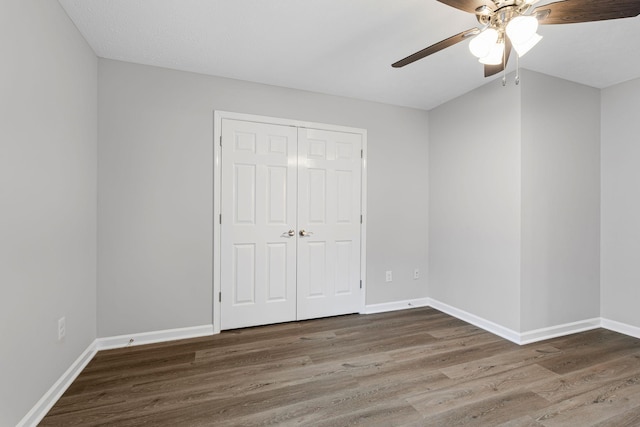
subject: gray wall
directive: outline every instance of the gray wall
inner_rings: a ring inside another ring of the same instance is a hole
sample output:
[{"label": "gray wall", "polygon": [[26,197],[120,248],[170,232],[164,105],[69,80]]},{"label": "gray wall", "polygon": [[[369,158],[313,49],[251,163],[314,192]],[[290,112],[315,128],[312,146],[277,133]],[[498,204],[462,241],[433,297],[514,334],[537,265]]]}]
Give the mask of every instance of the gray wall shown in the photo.
[{"label": "gray wall", "polygon": [[511,77],[506,88],[495,81],[430,111],[429,218],[429,297],[519,332],[524,332],[598,317],[600,302],[599,280],[600,168],[600,90],[521,69],[521,86],[515,86]]},{"label": "gray wall", "polygon": [[[0,68],[0,257],[0,337],[0,426],[13,426],[24,416],[96,338],[96,169],[97,129],[97,59],[56,1],[12,0],[0,3],[0,50],[3,64]],[[67,336],[61,343],[57,339],[57,319],[66,316]]]},{"label": "gray wall", "polygon": [[504,88],[497,80],[430,111],[429,156],[429,297],[514,330],[519,330],[520,309],[520,89],[512,84]]},{"label": "gray wall", "polygon": [[[427,239],[427,154],[428,112],[239,81],[101,59],[99,63],[99,127],[98,336],[106,336],[201,325],[212,324],[213,110],[231,111],[364,128],[368,130],[368,224],[367,235],[368,275],[367,304],[426,297]],[[384,283],[384,270],[393,270],[394,282]],[[413,268],[420,268],[424,275],[418,280],[413,280]]]},{"label": "gray wall", "polygon": [[599,317],[600,303],[599,280],[600,168],[600,90],[534,72],[522,70],[522,90],[522,303],[521,331],[527,331]]},{"label": "gray wall", "polygon": [[638,126],[640,122],[640,78],[602,90],[602,116],[601,159],[602,174],[601,271],[601,313],[604,318],[640,327],[640,310],[637,305],[640,300],[640,147],[638,135]]}]

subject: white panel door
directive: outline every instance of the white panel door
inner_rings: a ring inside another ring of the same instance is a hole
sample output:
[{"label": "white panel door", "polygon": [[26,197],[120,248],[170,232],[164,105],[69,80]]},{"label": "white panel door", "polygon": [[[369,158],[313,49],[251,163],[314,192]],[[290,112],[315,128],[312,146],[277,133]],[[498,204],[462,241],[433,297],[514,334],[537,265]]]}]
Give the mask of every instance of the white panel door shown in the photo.
[{"label": "white panel door", "polygon": [[221,329],[229,329],[296,320],[296,225],[297,187],[296,183],[297,157],[297,130],[293,127],[224,119],[222,123],[221,224]]},{"label": "white panel door", "polygon": [[299,128],[298,133],[298,241],[297,306],[298,320],[358,312],[361,304],[360,273],[361,235],[361,160],[362,136],[358,134]]}]

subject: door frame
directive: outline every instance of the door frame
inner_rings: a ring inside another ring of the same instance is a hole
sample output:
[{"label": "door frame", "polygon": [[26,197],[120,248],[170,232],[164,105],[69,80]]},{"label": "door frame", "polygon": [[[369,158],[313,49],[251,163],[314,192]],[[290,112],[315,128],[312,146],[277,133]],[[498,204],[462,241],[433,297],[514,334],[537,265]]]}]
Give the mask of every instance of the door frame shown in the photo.
[{"label": "door frame", "polygon": [[361,200],[361,210],[362,220],[360,238],[361,253],[360,270],[360,275],[362,282],[362,292],[359,310],[360,314],[365,312],[366,292],[366,245],[367,211],[367,131],[364,129],[273,117],[223,111],[215,111],[214,112],[214,135],[213,142],[214,152],[213,183],[213,281],[212,307],[213,329],[214,334],[220,333],[221,327],[221,305],[219,297],[221,290],[221,226],[220,222],[221,210],[221,196],[222,192],[221,181],[221,135],[222,119],[229,119],[313,129],[351,133],[361,135],[362,139]]}]

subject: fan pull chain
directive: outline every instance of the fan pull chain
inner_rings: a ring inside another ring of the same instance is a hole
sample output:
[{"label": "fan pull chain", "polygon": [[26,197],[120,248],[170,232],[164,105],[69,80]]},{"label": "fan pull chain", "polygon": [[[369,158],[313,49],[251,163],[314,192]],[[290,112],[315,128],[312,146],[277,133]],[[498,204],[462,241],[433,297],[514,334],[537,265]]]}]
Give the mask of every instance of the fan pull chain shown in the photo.
[{"label": "fan pull chain", "polygon": [[505,49],[503,52],[503,64],[502,62],[503,67],[503,71],[502,86],[505,87],[507,83],[507,79],[506,64],[506,58],[507,56],[506,47],[505,45]]},{"label": "fan pull chain", "polygon": [[520,81],[519,72],[519,55],[516,55],[516,69],[515,84],[518,85],[519,85]]}]

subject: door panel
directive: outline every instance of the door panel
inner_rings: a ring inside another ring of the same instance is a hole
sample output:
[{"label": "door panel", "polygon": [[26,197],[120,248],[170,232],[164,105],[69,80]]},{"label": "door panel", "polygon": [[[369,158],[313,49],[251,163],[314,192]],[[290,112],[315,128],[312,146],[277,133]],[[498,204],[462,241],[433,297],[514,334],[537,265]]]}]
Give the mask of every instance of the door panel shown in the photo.
[{"label": "door panel", "polygon": [[336,284],[335,291],[336,295],[348,294],[351,290],[349,279],[351,278],[351,270],[353,263],[352,257],[353,253],[353,241],[336,241]]},{"label": "door panel", "polygon": [[234,224],[240,224],[255,225],[256,191],[256,165],[236,164],[234,168],[234,187],[238,190],[235,195]]},{"label": "door panel", "polygon": [[221,329],[230,329],[263,324],[291,321],[296,319],[296,236],[289,236],[287,232],[296,228],[297,186],[296,182],[297,142],[296,129],[291,127],[222,119],[222,167],[221,186],[222,190],[221,261]]},{"label": "door panel", "polygon": [[300,273],[302,274],[307,273],[305,278],[308,283],[308,288],[300,290],[302,298],[309,298],[326,297],[325,290],[326,292],[326,242],[322,241],[313,241],[301,246],[302,248],[307,247],[307,256],[302,259],[308,259],[308,268]]},{"label": "door panel", "polygon": [[307,201],[306,212],[308,212],[308,223],[316,225],[322,225],[326,224],[325,220],[326,216],[326,201],[327,197],[326,192],[327,171],[323,169],[307,168],[305,173],[306,173],[308,181],[308,186],[302,195]]},{"label": "door panel", "polygon": [[283,166],[269,166],[267,169],[267,178],[268,204],[267,213],[268,211],[267,222],[270,225],[288,225],[287,216],[287,194],[285,190],[287,186],[288,168]]},{"label": "door panel", "polygon": [[360,269],[361,156],[362,138],[360,134],[314,130],[229,119],[223,119],[222,123],[221,280],[221,330],[358,312],[361,308]]},{"label": "door panel", "polygon": [[255,253],[255,244],[234,244],[233,269],[233,289],[234,305],[255,304],[255,264],[256,260]]},{"label": "door panel", "polygon": [[287,285],[288,281],[286,275],[288,259],[286,243],[272,243],[267,245],[267,301],[275,302],[276,301],[285,301],[287,298]]},{"label": "door panel", "polygon": [[300,128],[298,134],[298,229],[311,233],[305,236],[298,235],[297,316],[298,320],[358,312],[361,300],[360,279],[361,152],[362,146],[361,135],[356,134]]}]

